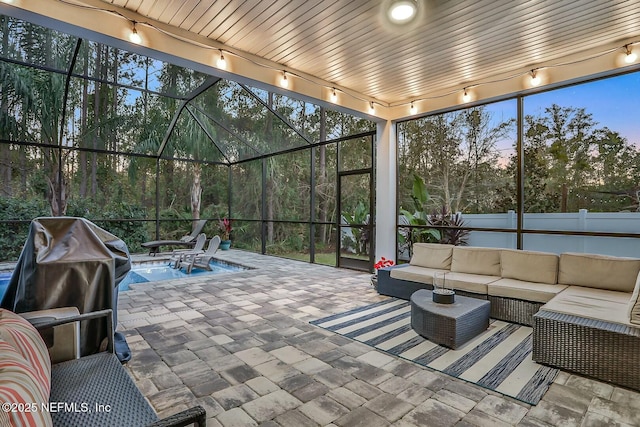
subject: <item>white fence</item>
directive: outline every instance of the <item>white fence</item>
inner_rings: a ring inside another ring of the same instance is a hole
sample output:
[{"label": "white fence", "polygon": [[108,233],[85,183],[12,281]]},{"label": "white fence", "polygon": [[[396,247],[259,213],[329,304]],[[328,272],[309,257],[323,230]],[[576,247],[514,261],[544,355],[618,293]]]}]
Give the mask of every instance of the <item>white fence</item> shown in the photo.
[{"label": "white fence", "polygon": [[[585,209],[572,213],[524,213],[524,228],[528,230],[551,230],[603,232],[640,233],[640,212],[602,213],[590,213]],[[640,258],[640,238],[624,238],[535,234],[524,234],[523,239],[523,249],[558,253],[567,252],[595,253],[599,254]],[[499,228],[514,229],[514,233],[504,232],[483,232],[477,231],[471,232],[468,241],[469,246],[508,248],[516,248],[516,234],[517,218],[514,210],[503,214],[464,214],[463,218],[467,227]]]}]

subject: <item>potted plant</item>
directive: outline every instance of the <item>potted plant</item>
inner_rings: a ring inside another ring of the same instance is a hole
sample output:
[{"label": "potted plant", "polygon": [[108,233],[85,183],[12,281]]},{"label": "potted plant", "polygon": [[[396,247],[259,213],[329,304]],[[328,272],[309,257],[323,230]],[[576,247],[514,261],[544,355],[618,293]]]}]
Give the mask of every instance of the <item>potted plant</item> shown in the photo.
[{"label": "potted plant", "polygon": [[392,266],[395,264],[393,260],[387,259],[383,256],[379,261],[374,264],[375,273],[371,276],[371,283],[373,287],[377,290],[377,281],[378,275],[377,273],[380,268]]},{"label": "potted plant", "polygon": [[230,233],[233,231],[232,222],[229,218],[224,218],[219,220],[219,227],[221,234],[221,242],[219,248],[222,250],[229,250],[231,243],[230,237]]}]

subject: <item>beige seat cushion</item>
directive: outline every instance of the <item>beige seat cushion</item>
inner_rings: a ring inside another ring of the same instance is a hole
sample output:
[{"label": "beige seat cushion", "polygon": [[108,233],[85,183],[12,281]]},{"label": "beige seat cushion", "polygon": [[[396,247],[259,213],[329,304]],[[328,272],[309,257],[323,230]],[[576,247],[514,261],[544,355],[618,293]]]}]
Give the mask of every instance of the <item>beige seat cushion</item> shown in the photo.
[{"label": "beige seat cushion", "polygon": [[559,256],[551,253],[517,250],[503,250],[501,253],[501,277],[506,278],[515,279],[527,282],[532,282],[552,284],[556,284],[558,272]]},{"label": "beige seat cushion", "polygon": [[558,284],[564,284],[603,289],[624,292],[633,292],[636,280],[640,270],[640,259],[616,257],[590,254],[570,253],[564,253],[560,255]]},{"label": "beige seat cushion", "polygon": [[503,278],[492,283],[488,284],[488,295],[493,296],[511,298],[535,302],[545,303],[549,301],[559,293],[568,287],[566,285],[550,284],[519,280],[507,278]]},{"label": "beige seat cushion", "polygon": [[637,278],[634,290],[628,306],[628,317],[631,323],[640,325],[640,273]]},{"label": "beige seat cushion", "polygon": [[413,243],[413,253],[410,264],[415,266],[449,270],[451,265],[452,253],[453,245],[424,243]]},{"label": "beige seat cushion", "polygon": [[492,276],[454,272],[450,272],[445,275],[446,287],[469,292],[486,295],[487,293],[487,285],[501,278],[498,276]]},{"label": "beige seat cushion", "polygon": [[395,279],[405,280],[415,282],[427,284],[433,284],[433,274],[436,272],[448,272],[448,270],[429,268],[410,265],[402,268],[396,268],[391,270],[390,276]]},{"label": "beige seat cushion", "polygon": [[569,286],[540,309],[544,310],[556,312],[631,326],[628,315],[628,309],[631,293],[575,286]]},{"label": "beige seat cushion", "polygon": [[455,246],[453,250],[451,268],[452,272],[468,273],[473,274],[493,276],[501,276],[500,265],[501,250],[493,248],[469,247],[459,247]]}]

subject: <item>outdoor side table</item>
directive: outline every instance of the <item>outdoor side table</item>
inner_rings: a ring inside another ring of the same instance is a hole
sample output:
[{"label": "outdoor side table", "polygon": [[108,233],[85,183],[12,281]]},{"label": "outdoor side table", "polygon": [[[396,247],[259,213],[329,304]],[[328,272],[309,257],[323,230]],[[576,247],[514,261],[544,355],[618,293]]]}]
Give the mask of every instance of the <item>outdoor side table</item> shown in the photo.
[{"label": "outdoor side table", "polygon": [[432,299],[432,292],[428,290],[418,290],[411,295],[411,326],[418,334],[437,344],[456,349],[488,328],[489,324],[490,301],[456,295],[454,304],[442,304],[434,303]]}]

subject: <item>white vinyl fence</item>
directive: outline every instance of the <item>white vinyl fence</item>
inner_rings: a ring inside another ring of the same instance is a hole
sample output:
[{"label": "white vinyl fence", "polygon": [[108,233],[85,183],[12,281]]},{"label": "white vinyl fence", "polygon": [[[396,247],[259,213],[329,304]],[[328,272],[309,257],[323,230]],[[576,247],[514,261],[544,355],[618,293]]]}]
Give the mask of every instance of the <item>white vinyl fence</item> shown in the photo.
[{"label": "white vinyl fence", "polygon": [[[603,232],[640,233],[640,212],[598,213],[590,213],[586,210],[582,209],[577,212],[569,213],[524,213],[524,228],[528,230],[551,230]],[[558,253],[567,252],[593,253],[606,255],[631,257],[640,258],[640,238],[626,238],[532,234],[524,234],[523,239],[523,249]],[[517,219],[514,210],[501,214],[464,214],[462,217],[467,227],[501,228],[514,229],[514,233],[504,232],[487,232],[477,231],[471,232],[468,241],[469,246],[508,248],[516,248],[516,233]]]}]

